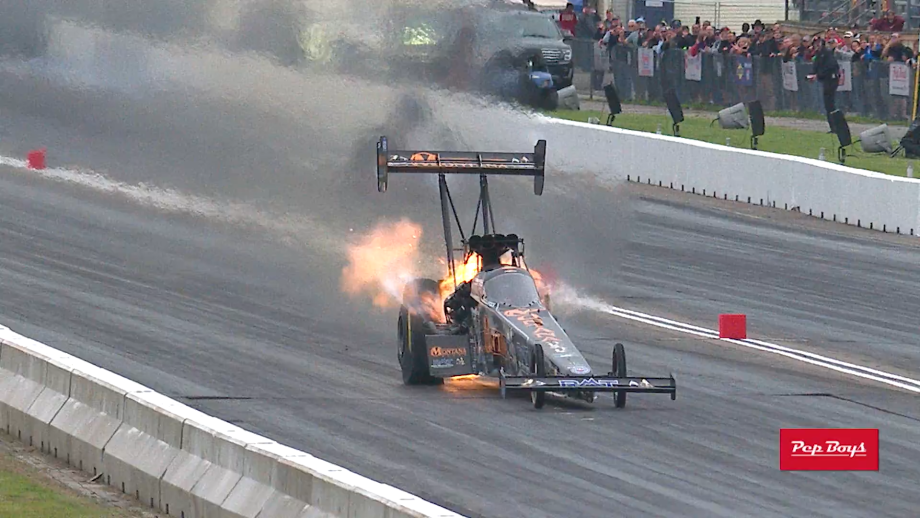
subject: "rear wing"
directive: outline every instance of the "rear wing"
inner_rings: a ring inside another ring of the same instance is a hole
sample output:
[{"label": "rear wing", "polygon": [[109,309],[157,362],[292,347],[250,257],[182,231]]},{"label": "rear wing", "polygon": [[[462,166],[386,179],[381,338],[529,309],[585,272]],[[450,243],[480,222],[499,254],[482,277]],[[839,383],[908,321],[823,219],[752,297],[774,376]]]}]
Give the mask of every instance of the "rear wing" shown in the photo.
[{"label": "rear wing", "polygon": [[378,192],[386,192],[389,173],[477,174],[534,176],[534,194],[539,195],[543,193],[546,147],[546,140],[538,140],[532,153],[488,152],[426,151],[389,150],[386,137],[381,137],[377,144],[377,168]]}]

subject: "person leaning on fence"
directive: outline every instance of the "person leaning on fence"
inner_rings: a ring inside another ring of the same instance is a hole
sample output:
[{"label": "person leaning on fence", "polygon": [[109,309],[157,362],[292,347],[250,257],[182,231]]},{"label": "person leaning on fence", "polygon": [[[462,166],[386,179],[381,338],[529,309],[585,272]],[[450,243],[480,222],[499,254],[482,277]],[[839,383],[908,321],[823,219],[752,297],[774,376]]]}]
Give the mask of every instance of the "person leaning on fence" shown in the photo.
[{"label": "person leaning on fence", "polygon": [[808,79],[812,81],[816,79],[822,83],[823,97],[824,105],[830,130],[829,133],[833,133],[833,126],[831,123],[830,113],[836,109],[835,100],[839,77],[839,65],[835,56],[835,51],[837,40],[833,38],[823,42],[819,40],[815,43],[820,47],[815,56],[813,73],[808,75]]},{"label": "person leaning on fence", "polygon": [[910,48],[905,46],[901,43],[900,38],[898,33],[893,33],[890,39],[883,49],[881,56],[881,58],[891,62],[904,62],[908,61],[913,57],[913,53]]}]

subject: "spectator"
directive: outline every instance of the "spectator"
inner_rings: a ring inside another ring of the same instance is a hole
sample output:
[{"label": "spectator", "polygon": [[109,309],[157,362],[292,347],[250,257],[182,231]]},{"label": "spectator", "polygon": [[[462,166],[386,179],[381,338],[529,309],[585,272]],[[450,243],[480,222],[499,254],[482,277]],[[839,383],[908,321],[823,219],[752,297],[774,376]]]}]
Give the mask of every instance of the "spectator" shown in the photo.
[{"label": "spectator", "polygon": [[866,48],[863,46],[858,38],[851,40],[850,49],[852,53],[851,62],[857,62],[863,59]]},{"label": "spectator", "polygon": [[803,57],[805,61],[809,62],[813,62],[815,58],[816,54],[819,49],[819,44],[822,40],[818,37],[818,33],[803,40],[805,44],[805,49]]},{"label": "spectator", "polygon": [[764,31],[765,27],[763,23],[760,19],[756,19],[752,26],[752,41],[756,41],[759,40],[761,35]]},{"label": "spectator", "polygon": [[608,9],[605,15],[605,20],[602,22],[606,30],[609,30],[615,26],[619,26],[619,17],[614,14],[612,10]]},{"label": "spectator", "polygon": [[749,23],[745,22],[742,24],[741,33],[737,36],[741,37],[745,37],[749,38],[754,35],[752,34],[751,33],[751,27]]},{"label": "spectator", "polygon": [[595,31],[596,25],[602,21],[595,8],[588,7],[584,7],[582,11],[581,15],[576,15],[577,21],[575,32],[575,37],[585,39],[591,38]]},{"label": "spectator", "polygon": [[803,47],[800,35],[795,34],[784,41],[784,49],[780,52],[784,62],[795,61],[803,61],[804,47]]},{"label": "spectator", "polygon": [[640,17],[636,22],[634,28],[626,38],[625,41],[626,45],[631,48],[636,48],[644,46],[646,35],[646,30],[644,27],[644,20]]},{"label": "spectator", "polygon": [[863,54],[863,61],[869,62],[882,59],[882,53],[885,47],[878,36],[874,34],[870,34]]},{"label": "spectator", "polygon": [[815,57],[814,66],[812,74],[808,75],[808,79],[812,81],[817,80],[822,83],[823,98],[825,110],[830,130],[829,133],[833,133],[833,125],[831,124],[830,113],[836,110],[835,101],[839,78],[839,66],[834,52],[837,42],[836,38],[823,42],[820,41],[815,45],[819,48]]},{"label": "spectator", "polygon": [[873,18],[870,22],[870,30],[881,32],[898,32],[902,31],[905,22],[904,18],[897,15],[891,10],[887,10],[883,12],[883,17],[878,19]]},{"label": "spectator", "polygon": [[736,55],[742,57],[750,57],[751,53],[749,52],[750,46],[750,41],[748,37],[741,36],[734,44],[731,49],[731,54]]},{"label": "spectator", "polygon": [[900,40],[898,33],[893,33],[889,41],[882,52],[882,58],[890,62],[906,62],[912,58],[913,56],[911,49],[903,45]]},{"label": "spectator", "polygon": [[694,45],[695,41],[695,37],[690,34],[690,27],[685,25],[680,28],[677,44],[678,47],[685,50],[689,48]]},{"label": "spectator", "polygon": [[711,50],[716,53],[729,53],[732,48],[734,36],[728,27],[722,27],[719,33],[719,38],[711,45]]},{"label": "spectator", "polygon": [[843,38],[843,44],[847,50],[848,49],[852,50],[852,43],[855,37],[854,32],[850,31],[845,31]]},{"label": "spectator", "polygon": [[706,48],[705,35],[701,33],[697,35],[695,43],[688,50],[689,55],[695,57]]},{"label": "spectator", "polygon": [[832,39],[835,41],[835,48],[840,48],[844,42],[837,32],[836,28],[830,27],[825,31],[825,35],[824,40],[826,42]]},{"label": "spectator", "polygon": [[597,23],[597,28],[592,38],[596,41],[602,41],[606,36],[608,32],[608,28],[606,27],[604,22]]},{"label": "spectator", "polygon": [[639,26],[636,20],[632,19],[628,21],[624,33],[626,37],[630,36],[633,32],[637,32],[639,30]]},{"label": "spectator", "polygon": [[567,3],[565,9],[560,14],[558,24],[563,31],[567,31],[570,35],[574,36],[576,28],[578,22],[573,3]]}]

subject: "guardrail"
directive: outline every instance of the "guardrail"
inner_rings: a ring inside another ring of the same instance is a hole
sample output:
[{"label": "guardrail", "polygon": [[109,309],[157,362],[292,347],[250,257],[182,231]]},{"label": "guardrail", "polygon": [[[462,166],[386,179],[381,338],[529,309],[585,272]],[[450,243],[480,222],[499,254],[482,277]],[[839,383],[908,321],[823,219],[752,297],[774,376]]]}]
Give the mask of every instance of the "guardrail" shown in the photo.
[{"label": "guardrail", "polygon": [[[814,217],[885,232],[914,235],[920,230],[920,179],[904,178],[857,169],[825,161],[730,147],[687,139],[540,116],[541,131],[527,133],[528,138],[538,135],[548,140],[547,167],[548,171],[575,171],[584,168],[584,156],[560,149],[561,143],[576,143],[579,150],[590,150],[592,163],[604,164],[610,175],[627,181],[659,186],[711,197],[797,211]],[[664,157],[660,160],[649,160],[649,157]]]},{"label": "guardrail", "polygon": [[252,433],[198,411],[122,377],[0,326],[0,427],[15,438],[94,476],[168,515],[186,518],[205,516],[295,518],[310,516],[361,518],[458,518],[462,516],[388,485],[378,483],[313,456]]}]

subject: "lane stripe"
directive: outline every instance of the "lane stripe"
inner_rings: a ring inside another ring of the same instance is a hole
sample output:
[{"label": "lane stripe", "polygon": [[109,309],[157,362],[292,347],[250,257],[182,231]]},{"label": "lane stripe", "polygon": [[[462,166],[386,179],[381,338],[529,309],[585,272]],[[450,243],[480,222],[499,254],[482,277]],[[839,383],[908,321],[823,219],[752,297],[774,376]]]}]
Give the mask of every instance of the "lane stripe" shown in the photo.
[{"label": "lane stripe", "polygon": [[718,340],[760,351],[772,353],[813,365],[907,390],[916,393],[920,393],[920,380],[910,378],[887,372],[839,360],[814,353],[755,339],[737,339],[719,338],[718,331],[631,310],[615,306],[593,298],[579,295],[570,287],[562,286],[558,294],[554,294],[554,302],[608,314],[625,319],[704,338]]}]

